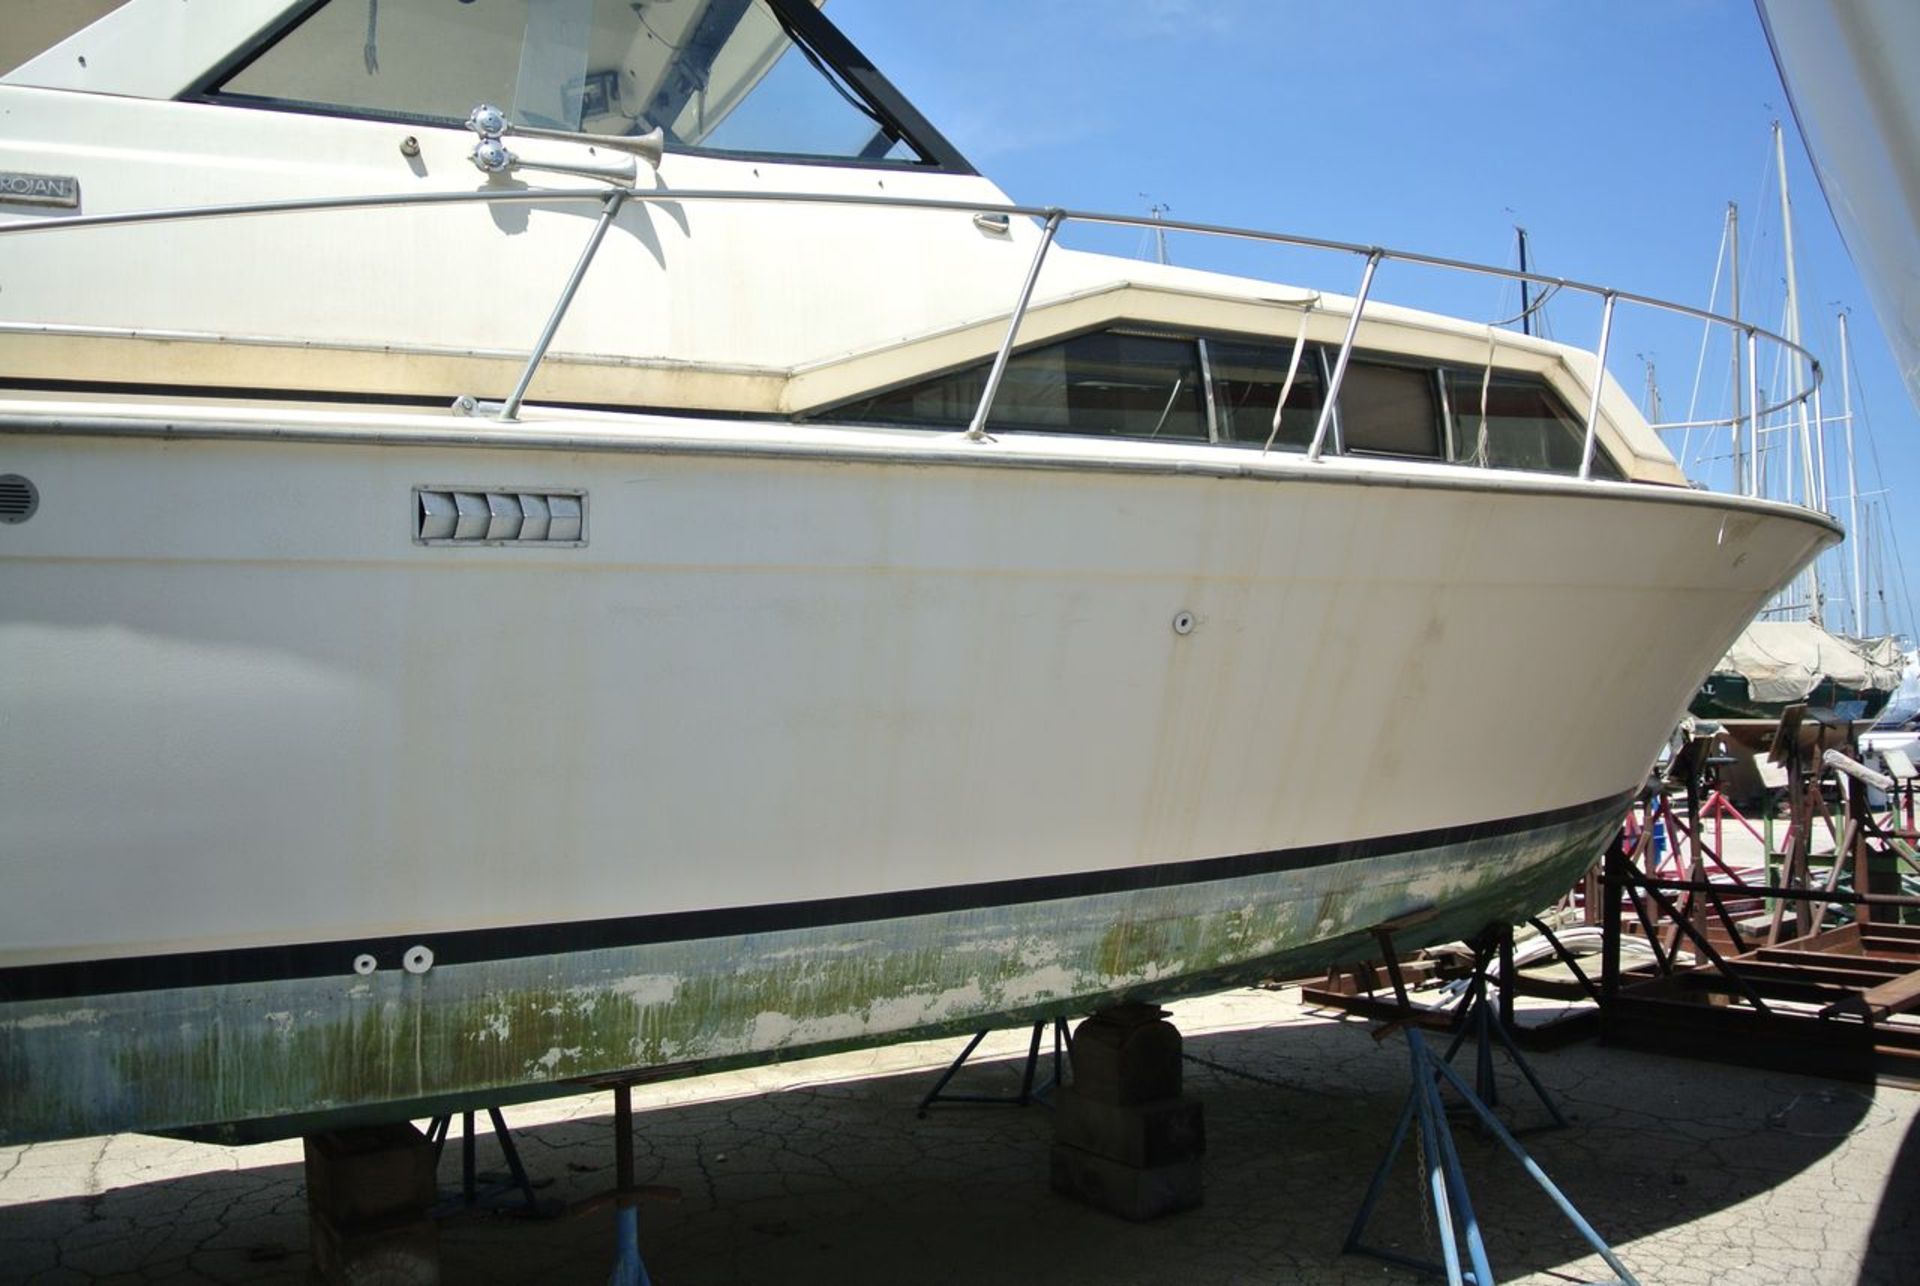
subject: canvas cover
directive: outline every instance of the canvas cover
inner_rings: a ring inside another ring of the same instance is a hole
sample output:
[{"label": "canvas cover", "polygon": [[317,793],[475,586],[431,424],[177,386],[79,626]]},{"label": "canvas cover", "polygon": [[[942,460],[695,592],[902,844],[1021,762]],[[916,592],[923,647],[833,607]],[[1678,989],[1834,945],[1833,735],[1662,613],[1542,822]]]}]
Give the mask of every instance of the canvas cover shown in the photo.
[{"label": "canvas cover", "polygon": [[1892,691],[1900,684],[1903,658],[1894,639],[1848,640],[1832,634],[1809,622],[1787,621],[1776,622],[1756,621],[1746,628],[1713,672],[1745,678],[1752,699],[1773,704],[1801,701],[1826,677],[1838,685],[1858,691]]}]

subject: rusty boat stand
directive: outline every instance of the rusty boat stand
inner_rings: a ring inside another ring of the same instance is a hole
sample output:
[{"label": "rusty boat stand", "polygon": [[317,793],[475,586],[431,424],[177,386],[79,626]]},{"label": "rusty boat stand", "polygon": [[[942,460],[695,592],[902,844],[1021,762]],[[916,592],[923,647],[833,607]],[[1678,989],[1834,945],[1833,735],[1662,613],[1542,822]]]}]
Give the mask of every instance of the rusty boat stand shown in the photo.
[{"label": "rusty boat stand", "polygon": [[[1511,934],[1501,929],[1497,1014],[1510,1042],[1536,1051],[1596,1033],[1612,1045],[1842,1079],[1920,1087],[1920,896],[1903,891],[1920,872],[1920,834],[1915,827],[1916,768],[1896,752],[1874,768],[1860,751],[1856,723],[1825,710],[1796,705],[1776,724],[1738,724],[1743,745],[1759,740],[1766,762],[1759,779],[1785,803],[1781,831],[1770,808],[1758,827],[1737,810],[1722,783],[1731,725],[1701,724],[1687,730],[1664,772],[1650,780],[1607,852],[1562,903],[1584,921],[1578,931],[1599,939],[1601,965],[1596,982],[1543,915],[1529,920],[1569,975],[1555,978],[1511,968]],[[1387,1022],[1410,1022],[1460,1038],[1463,1005],[1416,1005],[1405,998],[1407,985],[1433,980],[1447,961],[1419,958],[1397,962],[1393,981],[1380,960],[1345,967],[1301,989],[1304,1001]],[[1513,1018],[1514,994],[1592,1003],[1549,1021],[1519,1025]],[[1469,992],[1481,994],[1486,982],[1485,943],[1476,943]],[[1733,860],[1731,844],[1750,840],[1764,861]],[[1623,960],[1628,945],[1642,950],[1646,964]]]},{"label": "rusty boat stand", "polygon": [[[1696,772],[1676,755],[1685,783],[1685,812],[1675,806],[1671,785],[1651,784],[1640,811],[1665,817],[1674,842],[1672,871],[1663,864],[1650,823],[1610,846],[1595,884],[1602,931],[1601,1025],[1604,1041],[1626,1047],[1858,1081],[1920,1086],[1920,1027],[1905,1016],[1920,1009],[1920,923],[1920,897],[1902,894],[1901,869],[1917,873],[1911,805],[1914,770],[1902,757],[1884,773],[1866,766],[1851,723],[1820,709],[1789,708],[1772,738],[1769,760],[1785,786],[1786,842],[1758,879],[1744,878],[1725,862],[1717,837],[1708,841]],[[1627,935],[1645,941],[1653,956],[1651,967],[1624,968],[1621,949]],[[1815,854],[1814,838],[1823,827],[1833,852]],[[1830,792],[1844,805],[1838,818],[1826,806]],[[1875,793],[1886,799],[1885,811],[1874,808]]]}]

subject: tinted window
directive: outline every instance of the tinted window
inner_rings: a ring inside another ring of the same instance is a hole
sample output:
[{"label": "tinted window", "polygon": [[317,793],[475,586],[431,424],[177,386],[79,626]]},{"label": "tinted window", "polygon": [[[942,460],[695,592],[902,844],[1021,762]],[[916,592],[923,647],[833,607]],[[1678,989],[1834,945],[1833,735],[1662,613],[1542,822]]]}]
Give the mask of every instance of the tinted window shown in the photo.
[{"label": "tinted window", "polygon": [[[1293,349],[1286,341],[1175,338],[1109,330],[1032,348],[1011,358],[991,410],[990,428],[1188,441],[1209,440],[1208,412],[1198,348],[1204,341],[1217,441],[1258,447],[1272,434],[1276,449],[1306,451],[1325,399],[1327,353],[1315,345],[1304,350],[1276,434],[1274,415]],[[1346,452],[1430,459],[1448,458],[1461,465],[1578,474],[1584,439],[1582,427],[1540,377],[1496,372],[1488,383],[1482,429],[1482,372],[1354,359],[1349,364],[1340,395],[1341,445]],[[983,392],[990,363],[981,362],[964,370],[860,400],[823,414],[835,420],[958,429],[970,423]],[[1624,476],[1603,449],[1596,450],[1594,475],[1617,480]],[[1440,381],[1444,380],[1451,425],[1443,423]]]},{"label": "tinted window", "polygon": [[1311,348],[1304,352],[1288,393],[1286,407],[1276,434],[1273,417],[1287,373],[1293,346],[1209,339],[1206,346],[1214,388],[1221,441],[1264,445],[1272,433],[1274,449],[1305,451],[1310,444],[1324,397],[1318,351]]},{"label": "tinted window", "polygon": [[[1567,411],[1540,379],[1496,373],[1489,381],[1483,371],[1445,371],[1448,401],[1452,416],[1453,458],[1461,462],[1501,468],[1569,474],[1579,473],[1585,437],[1583,424]],[[1603,450],[1596,449],[1595,475],[1617,479],[1622,475]]]},{"label": "tinted window", "polygon": [[643,134],[659,124],[676,147],[845,158],[920,159],[877,111],[790,34],[765,0],[689,0],[645,5],[619,0],[329,0],[219,87],[216,97],[458,125],[482,101],[499,106],[518,124],[612,135]]},{"label": "tinted window", "polygon": [[[1154,439],[1207,440],[1209,435],[1196,346],[1192,341],[1110,332],[1085,335],[1018,354],[1008,364],[991,411],[990,427]],[[969,424],[983,391],[990,363],[983,363],[952,375],[876,396],[832,412],[834,419],[954,427]]]},{"label": "tinted window", "polygon": [[1351,359],[1340,388],[1339,405],[1344,448],[1349,451],[1419,457],[1441,457],[1440,422],[1433,371]]}]

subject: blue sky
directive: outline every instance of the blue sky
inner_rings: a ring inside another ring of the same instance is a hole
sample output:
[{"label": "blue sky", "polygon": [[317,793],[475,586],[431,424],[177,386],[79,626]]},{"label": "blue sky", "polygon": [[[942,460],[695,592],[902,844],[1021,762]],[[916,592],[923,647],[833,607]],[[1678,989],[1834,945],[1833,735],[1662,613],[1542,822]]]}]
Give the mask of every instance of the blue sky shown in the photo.
[{"label": "blue sky", "polygon": [[[1465,0],[1446,4],[1397,0],[974,0],[966,5],[830,0],[831,17],[955,144],[1017,201],[1139,213],[1159,201],[1177,218],[1257,226],[1499,264],[1513,262],[1513,224],[1527,226],[1537,270],[1704,306],[1730,200],[1740,204],[1747,316],[1779,330],[1784,272],[1768,125],[1785,121],[1804,333],[1829,367],[1828,414],[1838,414],[1836,309],[1851,308],[1858,401],[1877,446],[1897,535],[1911,545],[1907,602],[1920,582],[1920,527],[1901,521],[1920,492],[1920,427],[1809,165],[1751,0]],[[1609,366],[1637,396],[1653,359],[1668,420],[1682,420],[1694,386],[1700,330],[1620,313]],[[1352,292],[1358,265],[1174,238],[1170,255],[1183,262]],[[1515,297],[1488,283],[1447,282],[1389,264],[1376,285],[1378,297],[1489,320],[1515,312]],[[1549,314],[1554,337],[1590,346],[1597,335],[1598,307],[1562,299]],[[1724,414],[1726,360],[1712,357],[1699,413]],[[1143,238],[1128,234],[1098,247],[1143,254]],[[1862,492],[1876,489],[1866,441],[1861,441]],[[1886,595],[1902,629],[1908,614],[1891,584]],[[1833,504],[1844,510],[1837,464]]]}]

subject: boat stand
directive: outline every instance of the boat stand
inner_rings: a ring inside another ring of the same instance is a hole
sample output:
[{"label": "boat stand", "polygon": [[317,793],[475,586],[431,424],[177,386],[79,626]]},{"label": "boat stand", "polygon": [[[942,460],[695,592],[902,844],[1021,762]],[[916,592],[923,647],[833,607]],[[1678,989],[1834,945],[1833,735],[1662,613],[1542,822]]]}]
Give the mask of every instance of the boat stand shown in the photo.
[{"label": "boat stand", "polygon": [[[1508,1034],[1501,1010],[1510,1010],[1511,999],[1505,984],[1498,1004],[1487,994],[1488,972],[1494,958],[1501,959],[1503,985],[1513,977],[1510,926],[1492,925],[1473,941],[1474,966],[1458,1016],[1459,1028],[1444,1058],[1436,1058],[1429,1049],[1407,992],[1392,935],[1432,919],[1432,912],[1416,912],[1373,929],[1403,1017],[1389,1022],[1375,1033],[1378,1040],[1397,1030],[1404,1031],[1410,1058],[1410,1087],[1386,1152],[1374,1174],[1344,1244],[1343,1253],[1364,1254],[1424,1272],[1445,1276],[1450,1286],[1495,1286],[1493,1275],[1449,1122],[1442,1087],[1449,1084],[1480,1126],[1497,1138],[1614,1272],[1617,1286],[1638,1286],[1637,1281],[1494,1113],[1493,1041],[1501,1043],[1560,1128],[1567,1123]],[[1365,1244],[1363,1237],[1409,1134],[1417,1129],[1416,1148],[1424,1166],[1423,1197],[1439,1233],[1443,1262],[1438,1264]],[[1470,1032],[1478,1036],[1477,1074],[1482,1090],[1477,1094],[1450,1064]]]},{"label": "boat stand", "polygon": [[[1343,1253],[1363,1254],[1431,1274],[1444,1275],[1450,1286],[1496,1286],[1494,1275],[1466,1183],[1465,1171],[1448,1122],[1442,1087],[1449,1084],[1485,1128],[1495,1136],[1615,1274],[1611,1286],[1638,1286],[1638,1281],[1489,1108],[1445,1060],[1433,1057],[1418,1026],[1404,1026],[1410,1061],[1410,1089],[1387,1150],[1376,1171],[1343,1246]],[[1443,1262],[1438,1264],[1366,1244],[1362,1239],[1409,1134],[1417,1130],[1416,1148],[1424,1163],[1423,1195],[1439,1235]]]},{"label": "boat stand", "polygon": [[638,1245],[638,1199],[634,1173],[631,1086],[622,1082],[614,1087],[615,1112],[616,1182],[616,1258],[609,1280],[609,1286],[651,1286]]},{"label": "boat stand", "polygon": [[615,1210],[616,1255],[607,1286],[652,1286],[640,1252],[638,1236],[638,1204],[644,1200],[678,1200],[681,1194],[678,1187],[636,1184],[633,1151],[633,1119],[630,1081],[603,1083],[599,1088],[610,1090],[614,1100],[614,1125],[616,1188],[576,1204],[571,1213],[586,1214],[611,1203]]},{"label": "boat stand", "polygon": [[1052,1073],[1045,1082],[1035,1085],[1043,1035],[1049,1024],[1044,1020],[1033,1024],[1019,1092],[1013,1095],[998,1095],[946,1092],[946,1087],[990,1032],[985,1030],[976,1033],[918,1104],[917,1115],[923,1120],[932,1107],[939,1104],[1002,1105],[1024,1107],[1043,1100],[1063,1081],[1063,1052],[1071,1052],[1072,1038],[1065,1018],[1055,1018],[1051,1023],[1053,1030]]},{"label": "boat stand", "polygon": [[[1473,952],[1472,985],[1464,996],[1449,996],[1443,1004],[1417,1004],[1407,996],[1408,987],[1439,978],[1439,964],[1434,959],[1390,960],[1392,931],[1424,922],[1432,916],[1417,913],[1395,921],[1386,934],[1374,931],[1381,950],[1376,959],[1332,970],[1324,981],[1301,985],[1302,1002],[1388,1023],[1417,1022],[1428,1031],[1456,1033],[1470,1016],[1483,1040],[1493,1033],[1478,1028],[1478,1015],[1469,1015],[1470,1001],[1497,997],[1498,1039],[1511,1053],[1517,1046],[1538,1050],[1552,1049],[1598,1032],[1598,1010],[1575,1010],[1529,1026],[1515,1022],[1512,996],[1523,994],[1563,1000],[1600,1000],[1600,990],[1552,928],[1537,916],[1528,920],[1572,973],[1573,982],[1533,977],[1513,967],[1512,929],[1503,925],[1491,926],[1469,946]],[[1489,974],[1488,950],[1497,951],[1501,965],[1497,976]],[[1385,985],[1394,989],[1391,999],[1375,994]],[[1591,900],[1596,914],[1600,901],[1596,892]],[[1588,880],[1598,889],[1598,873]],[[1486,983],[1494,983],[1498,991],[1487,991]]]},{"label": "boat stand", "polygon": [[[504,1181],[492,1176],[484,1190],[480,1187],[476,1167],[475,1111],[463,1112],[461,1200],[458,1207],[449,1199],[436,1206],[434,1215],[441,1217],[508,1193],[517,1192],[524,1202],[524,1214],[529,1217],[542,1217],[553,1212],[542,1209],[535,1196],[534,1187],[524,1167],[500,1109],[496,1106],[487,1108],[494,1134],[510,1171],[510,1177]],[[427,1139],[432,1146],[435,1166],[439,1164],[449,1133],[452,1114],[434,1117],[428,1126]]]},{"label": "boat stand", "polygon": [[[1514,1037],[1513,996],[1520,982],[1514,965],[1512,927],[1493,923],[1469,942],[1473,963],[1458,998],[1444,1008],[1414,1004],[1408,992],[1406,964],[1398,956],[1393,934],[1426,923],[1434,917],[1422,910],[1373,928],[1381,963],[1393,991],[1392,1001],[1346,997],[1315,993],[1309,998],[1382,1020],[1386,1025],[1376,1031],[1377,1040],[1408,1024],[1453,1034],[1443,1060],[1451,1064],[1470,1036],[1476,1042],[1476,1094],[1489,1106],[1498,1106],[1498,1091],[1492,1054],[1497,1043],[1529,1085],[1551,1118],[1550,1123],[1529,1127],[1520,1133],[1566,1127],[1567,1121],[1521,1051]],[[1599,994],[1571,954],[1545,924],[1536,918],[1532,921],[1592,996]],[[1500,965],[1496,983],[1492,968],[1497,959]]]},{"label": "boat stand", "polygon": [[[1510,981],[1514,975],[1511,926],[1492,926],[1471,944],[1475,962],[1463,995],[1457,1029],[1442,1061],[1451,1064],[1470,1034],[1476,1041],[1476,1096],[1488,1107],[1498,1107],[1498,1089],[1494,1074],[1493,1052],[1496,1041],[1550,1115],[1551,1122],[1519,1133],[1566,1127],[1568,1122],[1513,1040],[1509,1028],[1512,1006]],[[1501,984],[1497,1003],[1489,994],[1489,970],[1496,957],[1500,962]],[[1383,941],[1383,947],[1391,951],[1390,941]]]}]

